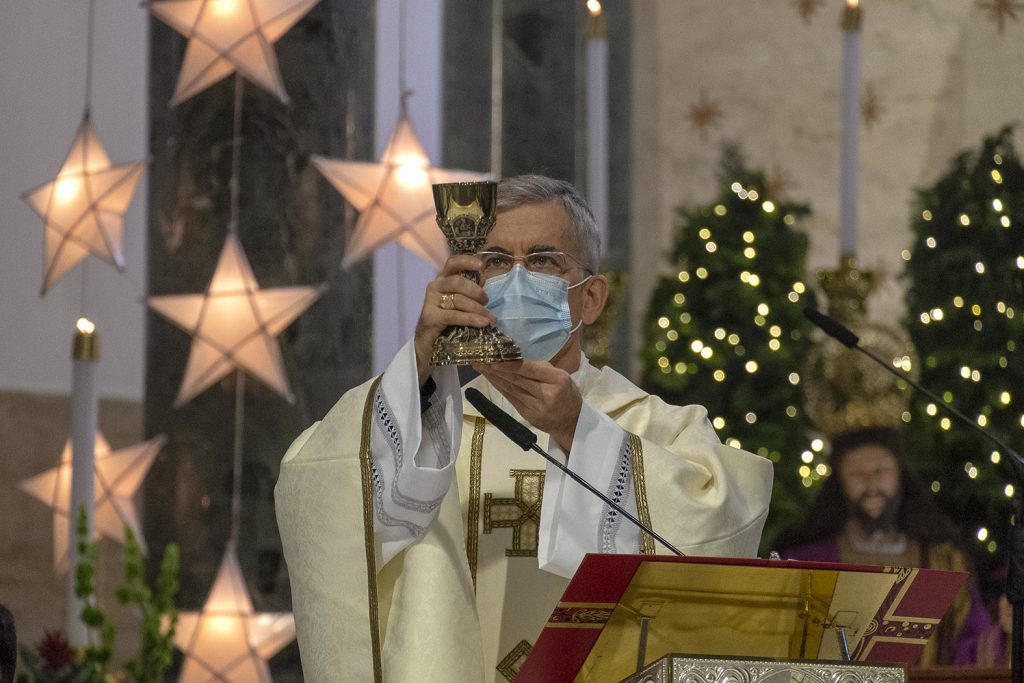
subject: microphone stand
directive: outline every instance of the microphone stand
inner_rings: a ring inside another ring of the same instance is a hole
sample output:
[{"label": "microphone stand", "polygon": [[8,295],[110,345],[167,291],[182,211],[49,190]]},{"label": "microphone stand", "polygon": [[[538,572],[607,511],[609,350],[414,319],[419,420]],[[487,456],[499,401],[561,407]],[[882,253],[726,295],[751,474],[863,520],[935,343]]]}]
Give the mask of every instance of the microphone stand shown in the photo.
[{"label": "microphone stand", "polygon": [[474,407],[508,438],[525,451],[532,450],[539,454],[545,459],[631,522],[643,532],[648,534],[677,556],[686,556],[680,550],[588,482],[537,445],[537,437],[532,431],[526,428],[474,388],[468,388],[465,393],[467,399]]},{"label": "microphone stand", "polygon": [[906,375],[899,372],[883,359],[859,345],[859,338],[853,332],[830,317],[810,307],[804,307],[804,316],[829,335],[846,346],[857,350],[915,389],[930,398],[948,412],[998,446],[1008,454],[1012,477],[1016,480],[1008,539],[1008,560],[1006,590],[1007,598],[1013,609],[1011,637],[1011,679],[1013,683],[1024,683],[1024,525],[1024,457],[947,402]]}]

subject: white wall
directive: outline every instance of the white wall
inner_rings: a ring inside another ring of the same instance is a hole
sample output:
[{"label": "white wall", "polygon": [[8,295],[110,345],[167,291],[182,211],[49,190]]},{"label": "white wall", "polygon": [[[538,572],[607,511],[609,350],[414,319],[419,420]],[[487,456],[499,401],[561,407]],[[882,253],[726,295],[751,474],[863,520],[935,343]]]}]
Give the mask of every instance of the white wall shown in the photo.
[{"label": "white wall", "polygon": [[[432,164],[441,165],[442,139],[442,31],[443,23],[442,0],[405,0],[405,82],[414,92],[408,102],[408,114]],[[374,255],[374,373],[382,372],[395,354],[411,338],[422,304],[424,287],[435,276],[435,269],[393,242],[378,249]],[[377,12],[375,146],[377,160],[383,152],[393,132],[400,110],[399,75],[400,14],[402,0],[379,0]]]},{"label": "white wall", "polygon": [[[52,394],[70,393],[70,349],[76,320],[82,312],[83,269],[88,283],[84,311],[98,326],[101,336],[101,360],[98,383],[100,396],[140,400],[143,396],[146,179],[141,182],[126,217],[125,252],[127,271],[124,275],[96,257],[90,257],[53,286],[45,298],[41,298],[44,222],[19,198],[21,193],[53,178],[60,169],[81,119],[85,97],[87,0],[4,0],[0,5],[0,390]],[[146,128],[147,13],[136,0],[96,0],[95,62],[93,71],[92,116],[96,130],[114,164],[139,160],[147,157]]]},{"label": "white wall", "polygon": [[[810,234],[809,269],[834,268],[838,262],[841,33],[839,23],[842,1],[821,2],[809,23],[800,18],[796,2],[732,1],[727,9],[718,0],[641,0],[634,5],[633,64],[633,216],[631,301],[637,345],[651,290],[659,276],[668,272],[663,256],[671,243],[676,206],[707,203],[715,196],[721,142],[739,141],[750,165],[768,171],[781,170],[790,181],[789,197],[811,203],[814,214],[802,227]],[[861,47],[861,80],[875,89],[881,101],[882,113],[872,127],[861,126],[858,255],[861,265],[887,276],[869,304],[870,315],[896,325],[902,316],[901,250],[910,244],[910,206],[914,188],[929,185],[946,172],[954,154],[963,149],[977,149],[983,137],[1024,116],[1024,49],[1024,21],[1007,20],[1002,35],[984,7],[960,0],[865,0]],[[702,139],[688,115],[703,90],[722,110],[721,122]],[[1024,139],[1018,128],[1016,143],[1019,150]]]}]

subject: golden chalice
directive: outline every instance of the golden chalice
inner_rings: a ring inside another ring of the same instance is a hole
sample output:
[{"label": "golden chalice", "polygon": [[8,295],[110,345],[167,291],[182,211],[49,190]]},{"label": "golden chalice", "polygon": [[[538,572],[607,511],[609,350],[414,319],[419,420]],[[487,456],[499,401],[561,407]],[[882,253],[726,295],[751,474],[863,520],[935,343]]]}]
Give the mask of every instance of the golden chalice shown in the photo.
[{"label": "golden chalice", "polygon": [[[496,219],[497,185],[494,181],[438,184],[432,186],[438,225],[446,237],[453,255],[477,253],[485,243]],[[453,326],[446,329],[435,341],[431,358],[432,365],[466,365],[522,359],[522,352],[513,340],[493,326],[482,328]],[[474,271],[463,271],[462,275],[480,284],[480,273]]]}]

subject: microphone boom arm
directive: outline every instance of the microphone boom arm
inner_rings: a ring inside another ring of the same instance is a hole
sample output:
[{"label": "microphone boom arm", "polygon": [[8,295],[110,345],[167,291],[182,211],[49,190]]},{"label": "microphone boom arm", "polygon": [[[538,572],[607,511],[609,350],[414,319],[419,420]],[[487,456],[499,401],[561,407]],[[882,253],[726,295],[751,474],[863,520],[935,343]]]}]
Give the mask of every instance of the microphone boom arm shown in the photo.
[{"label": "microphone boom arm", "polygon": [[907,375],[898,373],[895,369],[890,367],[883,359],[858,344],[855,348],[875,362],[894,373],[902,380],[906,382],[916,390],[930,398],[936,403],[984,436],[986,438],[1010,455],[1018,474],[1024,481],[1024,457],[1004,443],[990,432],[979,425],[973,420],[938,396],[934,393],[913,380]]},{"label": "microphone boom arm", "polygon": [[859,338],[850,330],[830,317],[811,307],[805,307],[803,311],[806,318],[827,334],[846,346],[857,350],[909,385],[929,398],[976,431],[995,444],[1009,455],[1012,463],[1012,468],[1020,481],[1024,482],[1024,457],[946,401],[912,379],[907,374],[899,372],[883,359],[859,344]]}]

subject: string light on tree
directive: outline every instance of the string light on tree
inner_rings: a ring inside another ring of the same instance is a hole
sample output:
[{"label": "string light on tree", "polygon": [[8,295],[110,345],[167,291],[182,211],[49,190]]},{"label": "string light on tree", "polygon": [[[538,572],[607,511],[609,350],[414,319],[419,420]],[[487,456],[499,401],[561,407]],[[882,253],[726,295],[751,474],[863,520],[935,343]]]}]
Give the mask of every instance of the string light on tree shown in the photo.
[{"label": "string light on tree", "polygon": [[[905,263],[909,284],[907,292],[908,325],[914,344],[925,360],[921,368],[923,384],[944,389],[943,398],[962,410],[971,410],[978,425],[1010,440],[1022,426],[1019,406],[1014,405],[1012,388],[1024,383],[1024,361],[1016,352],[1016,340],[1024,335],[1024,325],[1011,304],[1024,294],[1024,259],[1020,258],[1020,226],[1024,217],[1024,169],[1014,148],[1011,129],[1007,128],[984,140],[978,149],[956,156],[942,177],[929,187],[917,190],[910,261]],[[1002,562],[999,545],[990,539],[1005,537],[1008,506],[1005,460],[974,432],[951,423],[932,402],[911,405],[914,419],[909,420],[907,444],[915,467],[934,482],[939,501],[962,525],[965,535],[985,528],[989,540],[980,538],[978,562],[982,573]]]},{"label": "string light on tree", "polygon": [[[802,476],[798,454],[809,448],[806,417],[795,407],[801,403],[800,371],[808,349],[808,329],[800,307],[807,302],[805,260],[807,237],[795,228],[796,218],[807,215],[808,208],[768,193],[763,173],[746,169],[736,150],[728,150],[723,158],[720,193],[705,205],[682,209],[670,258],[675,276],[661,279],[655,291],[649,308],[645,360],[645,387],[674,403],[702,402],[713,416],[712,424],[726,444],[743,444],[778,463],[775,498],[795,516],[811,485],[823,475],[812,467]],[[768,544],[774,531],[789,522],[784,513],[769,520],[765,539]],[[769,270],[756,267],[760,262],[772,264]]]}]

